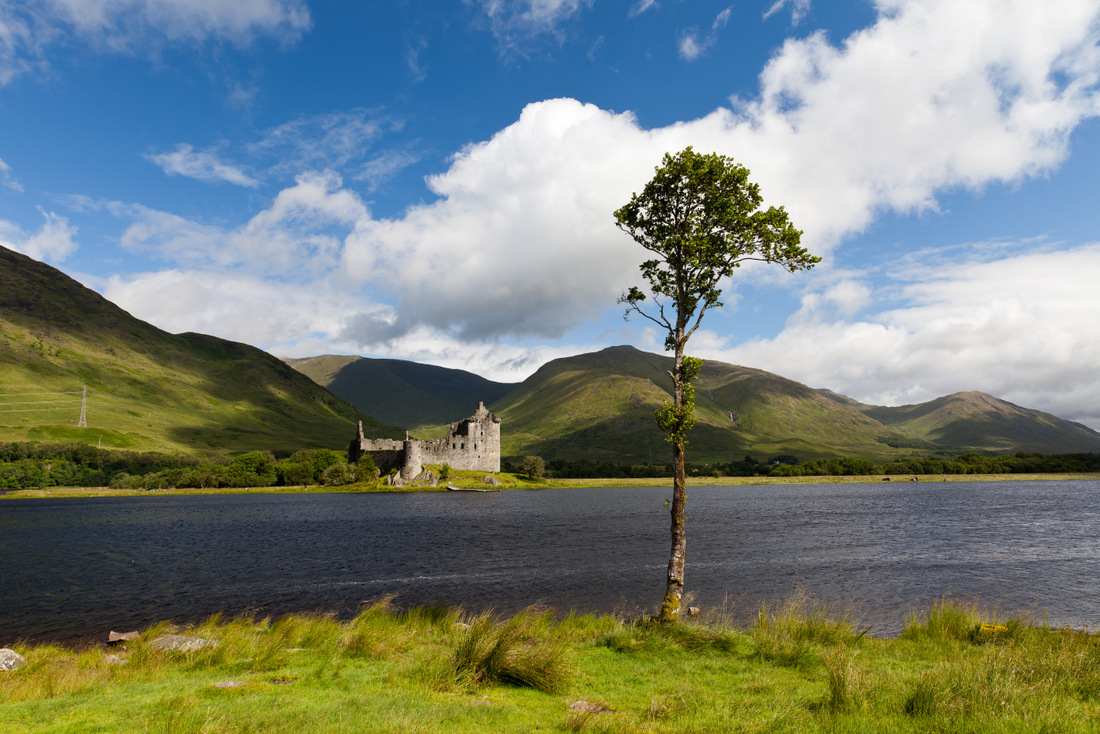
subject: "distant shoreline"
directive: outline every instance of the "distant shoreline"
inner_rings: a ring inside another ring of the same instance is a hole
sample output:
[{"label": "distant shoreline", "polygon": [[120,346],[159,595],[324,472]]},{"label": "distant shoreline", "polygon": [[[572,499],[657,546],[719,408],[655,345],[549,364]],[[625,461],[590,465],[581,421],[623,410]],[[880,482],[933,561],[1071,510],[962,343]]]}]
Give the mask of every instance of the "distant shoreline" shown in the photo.
[{"label": "distant shoreline", "polygon": [[[66,498],[82,497],[93,498],[102,497],[249,494],[367,493],[420,492],[445,491],[447,486],[398,488],[382,486],[350,485],[337,487],[312,485],[308,487],[219,488],[215,489],[186,488],[170,489],[113,489],[106,487],[56,487],[41,489],[20,489],[0,490],[0,500]],[[688,477],[688,484],[698,486],[766,486],[771,485],[877,483],[892,485],[936,482],[989,481],[1053,481],[1100,480],[1100,473],[1024,473],[1018,474],[869,475],[855,476],[747,477]],[[553,479],[537,481],[524,481],[502,488],[508,490],[571,488],[643,487],[671,485],[671,478],[614,478],[610,479]]]}]

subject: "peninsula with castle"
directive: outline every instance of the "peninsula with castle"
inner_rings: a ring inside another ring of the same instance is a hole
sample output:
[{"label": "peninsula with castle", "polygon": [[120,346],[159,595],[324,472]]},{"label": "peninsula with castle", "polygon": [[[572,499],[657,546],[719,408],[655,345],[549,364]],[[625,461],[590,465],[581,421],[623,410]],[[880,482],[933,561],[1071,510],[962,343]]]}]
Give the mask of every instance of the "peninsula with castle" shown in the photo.
[{"label": "peninsula with castle", "polygon": [[348,451],[349,463],[355,463],[364,455],[370,455],[380,472],[384,474],[396,469],[401,480],[408,483],[415,480],[422,474],[425,465],[448,465],[455,470],[480,471],[499,474],[501,455],[500,418],[486,409],[480,401],[477,411],[469,418],[452,424],[447,434],[438,440],[419,440],[410,438],[406,430],[405,440],[384,439],[370,440],[364,436],[362,422],[358,423],[358,434],[350,443]]}]

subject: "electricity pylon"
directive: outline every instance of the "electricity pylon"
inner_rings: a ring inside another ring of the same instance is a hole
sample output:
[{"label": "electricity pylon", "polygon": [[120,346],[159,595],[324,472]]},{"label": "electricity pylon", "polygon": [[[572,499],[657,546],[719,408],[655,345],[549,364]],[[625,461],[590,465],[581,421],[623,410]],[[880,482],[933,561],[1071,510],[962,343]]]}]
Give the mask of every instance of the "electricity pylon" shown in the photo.
[{"label": "electricity pylon", "polygon": [[79,419],[78,422],[78,428],[87,428],[86,415],[86,407],[87,389],[86,384],[83,387],[82,399]]}]

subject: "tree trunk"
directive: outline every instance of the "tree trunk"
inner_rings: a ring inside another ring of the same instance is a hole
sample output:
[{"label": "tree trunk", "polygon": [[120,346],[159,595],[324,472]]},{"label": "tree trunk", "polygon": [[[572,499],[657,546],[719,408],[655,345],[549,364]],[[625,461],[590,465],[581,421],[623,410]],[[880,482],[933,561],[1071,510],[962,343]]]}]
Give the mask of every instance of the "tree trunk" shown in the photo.
[{"label": "tree trunk", "polygon": [[[685,455],[685,440],[682,433],[673,442],[673,496],[670,509],[671,522],[670,526],[671,546],[667,574],[666,590],[658,619],[663,623],[678,621],[684,589],[684,576],[686,549],[685,516],[686,486]],[[684,350],[683,325],[678,325],[673,376],[674,386],[674,409],[681,412],[684,407],[684,389],[683,354]]]},{"label": "tree trunk", "polygon": [[659,616],[659,620],[663,623],[678,621],[684,589],[684,574],[686,551],[685,515],[686,485],[684,446],[682,442],[674,443],[674,456],[673,467],[674,477],[673,496],[670,509],[671,521],[670,533],[671,545],[667,574],[667,585]]}]

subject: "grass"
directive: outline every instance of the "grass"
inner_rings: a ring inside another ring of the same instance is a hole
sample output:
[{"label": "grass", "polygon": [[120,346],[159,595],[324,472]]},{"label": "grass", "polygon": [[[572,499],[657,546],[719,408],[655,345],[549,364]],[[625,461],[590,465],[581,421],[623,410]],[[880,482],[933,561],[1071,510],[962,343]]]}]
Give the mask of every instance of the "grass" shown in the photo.
[{"label": "grass", "polygon": [[[646,620],[586,615],[558,616],[532,608],[509,618],[440,607],[398,610],[385,598],[344,622],[322,614],[254,619],[212,619],[185,629],[160,624],[123,648],[12,644],[27,660],[27,667],[0,675],[0,730],[7,732],[141,731],[160,732],[466,732],[589,731],[593,732],[838,731],[1086,732],[1100,728],[1100,639],[1094,634],[1042,626],[945,600],[912,617],[896,639],[875,639],[860,634],[858,624],[800,596],[766,608],[746,627],[738,627],[714,612],[704,622],[662,626]],[[151,640],[168,633],[198,636],[219,643],[187,654],[158,651]],[[123,666],[106,662],[109,653],[128,661]]]}]

